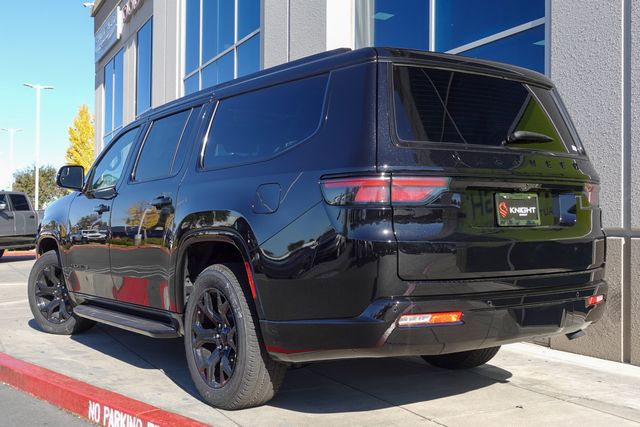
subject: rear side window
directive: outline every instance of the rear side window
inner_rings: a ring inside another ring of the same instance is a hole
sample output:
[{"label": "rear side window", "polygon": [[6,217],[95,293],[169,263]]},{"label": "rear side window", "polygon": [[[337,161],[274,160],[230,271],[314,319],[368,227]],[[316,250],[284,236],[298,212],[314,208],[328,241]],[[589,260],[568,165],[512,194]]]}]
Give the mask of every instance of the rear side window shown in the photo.
[{"label": "rear side window", "polygon": [[9,197],[10,197],[12,206],[14,211],[30,211],[30,207],[28,202],[25,196],[24,195],[16,194],[10,194]]},{"label": "rear side window", "polygon": [[321,121],[328,76],[324,75],[270,87],[219,101],[207,141],[202,165],[206,169],[225,167],[262,160],[273,156],[303,141],[315,133]]},{"label": "rear side window", "polygon": [[183,160],[187,144],[183,139],[189,118],[192,110],[187,110],[153,121],[145,139],[137,164],[134,175],[136,181],[142,181],[170,176],[179,170]]},{"label": "rear side window", "polygon": [[554,141],[543,143],[511,143],[509,147],[523,148],[562,152],[577,152],[560,137],[556,128],[536,96],[522,83],[500,78],[466,73],[454,71],[404,66],[394,66],[394,99],[396,132],[401,141],[420,143],[438,142],[444,143],[473,144],[487,146],[501,146],[510,134],[519,130],[541,133],[550,137]]}]

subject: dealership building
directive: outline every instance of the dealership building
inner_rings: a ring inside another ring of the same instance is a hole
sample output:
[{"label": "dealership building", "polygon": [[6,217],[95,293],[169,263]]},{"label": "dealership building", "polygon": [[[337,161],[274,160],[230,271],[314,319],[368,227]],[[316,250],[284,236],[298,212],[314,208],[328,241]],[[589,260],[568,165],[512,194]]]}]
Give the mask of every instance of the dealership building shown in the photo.
[{"label": "dealership building", "polygon": [[609,237],[607,247],[609,292],[606,316],[587,331],[587,336],[570,342],[563,336],[540,342],[559,349],[640,365],[640,1],[626,0],[254,0],[96,0],[92,10],[95,32],[95,76],[96,154],[101,150],[123,126],[149,109],[197,91],[263,69],[316,53],[342,47],[391,46],[451,53],[515,64],[546,74],[555,82],[574,120],[584,144],[602,179],[601,201],[605,229]]}]

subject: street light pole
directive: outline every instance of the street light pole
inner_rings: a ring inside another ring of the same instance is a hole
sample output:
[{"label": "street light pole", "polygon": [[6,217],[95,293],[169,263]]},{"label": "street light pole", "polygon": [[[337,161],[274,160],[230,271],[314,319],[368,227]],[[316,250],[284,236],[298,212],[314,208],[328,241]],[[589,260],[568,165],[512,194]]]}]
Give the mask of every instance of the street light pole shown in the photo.
[{"label": "street light pole", "polygon": [[40,97],[41,90],[53,90],[54,88],[50,86],[35,84],[24,83],[24,86],[31,88],[36,90],[36,118],[35,141],[35,210],[37,211],[39,208],[39,165],[40,143],[40,103],[41,95]]},{"label": "street light pole", "polygon": [[8,132],[9,136],[9,154],[10,176],[10,180],[12,180],[14,164],[14,138],[16,133],[22,131],[22,129],[16,128],[3,128],[0,130]]}]

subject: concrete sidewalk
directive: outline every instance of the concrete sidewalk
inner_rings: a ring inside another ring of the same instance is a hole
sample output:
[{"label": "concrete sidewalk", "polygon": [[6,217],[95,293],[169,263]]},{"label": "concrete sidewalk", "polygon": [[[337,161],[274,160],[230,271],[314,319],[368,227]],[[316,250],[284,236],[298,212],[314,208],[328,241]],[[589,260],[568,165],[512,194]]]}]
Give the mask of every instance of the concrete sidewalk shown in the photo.
[{"label": "concrete sidewalk", "polygon": [[219,411],[200,402],[187,370],[182,340],[156,340],[101,325],[86,333],[71,337],[48,335],[38,329],[29,310],[26,295],[26,282],[33,258],[3,257],[0,261],[0,350],[12,356],[167,410],[216,426],[330,425],[335,426],[370,425],[525,425],[557,424],[582,426],[593,425],[640,425],[640,368],[551,350],[531,344],[508,345],[487,365],[473,370],[452,372],[431,367],[418,358],[372,359],[316,363],[301,369],[290,370],[279,394],[267,406],[241,411]]}]

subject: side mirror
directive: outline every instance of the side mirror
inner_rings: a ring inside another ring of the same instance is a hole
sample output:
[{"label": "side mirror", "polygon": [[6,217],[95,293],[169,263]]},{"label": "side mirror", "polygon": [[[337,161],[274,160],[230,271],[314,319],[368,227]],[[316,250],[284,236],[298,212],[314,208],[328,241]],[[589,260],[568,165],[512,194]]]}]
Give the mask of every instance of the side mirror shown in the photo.
[{"label": "side mirror", "polygon": [[6,202],[0,201],[0,211],[3,211],[7,209],[7,205]]},{"label": "side mirror", "polygon": [[68,166],[64,166],[60,168],[56,176],[56,185],[62,188],[65,188],[77,191],[82,191],[84,184],[84,169],[82,166],[74,165],[70,165]]}]

